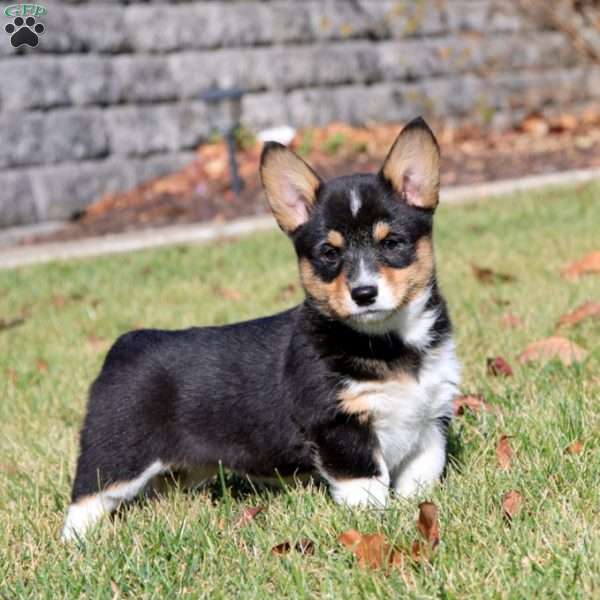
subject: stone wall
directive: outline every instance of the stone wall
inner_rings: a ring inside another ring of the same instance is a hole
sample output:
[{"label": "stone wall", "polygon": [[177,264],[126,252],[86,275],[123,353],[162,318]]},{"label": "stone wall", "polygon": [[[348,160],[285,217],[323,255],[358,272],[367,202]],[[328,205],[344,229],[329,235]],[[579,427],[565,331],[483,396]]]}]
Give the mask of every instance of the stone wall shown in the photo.
[{"label": "stone wall", "polygon": [[208,88],[238,86],[247,91],[243,99],[243,123],[253,129],[285,123],[301,127],[341,120],[359,124],[370,120],[403,121],[417,114],[503,126],[532,110],[555,111],[581,108],[600,95],[600,70],[583,62],[561,34],[545,29],[518,13],[511,0],[221,0],[189,2],[79,1],[43,2],[49,13],[41,19],[47,28],[37,49],[13,49],[6,34],[0,41],[0,226],[68,218],[105,192],[129,188],[142,180],[173,170],[191,159],[194,148],[212,133],[200,94]]}]

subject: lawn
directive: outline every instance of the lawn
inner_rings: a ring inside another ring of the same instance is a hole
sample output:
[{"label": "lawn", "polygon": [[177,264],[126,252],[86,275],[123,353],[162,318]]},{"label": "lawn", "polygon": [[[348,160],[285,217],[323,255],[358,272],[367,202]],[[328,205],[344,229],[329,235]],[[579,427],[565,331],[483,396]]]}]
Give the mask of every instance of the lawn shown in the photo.
[{"label": "lawn", "polygon": [[[497,411],[458,417],[453,426],[453,458],[445,481],[427,497],[439,506],[441,542],[430,563],[410,564],[390,572],[362,570],[336,537],[350,527],[365,533],[382,532],[401,547],[409,547],[414,538],[418,501],[394,500],[387,510],[352,511],[334,505],[318,485],[255,492],[247,482],[228,473],[210,489],[190,494],[174,489],[157,500],[138,502],[90,535],[85,545],[64,546],[59,539],[77,453],[77,435],[84,410],[87,387],[97,372],[110,341],[124,331],[139,327],[177,328],[245,319],[283,309],[300,298],[292,249],[282,234],[275,232],[207,246],[182,247],[0,272],[0,320],[25,315],[24,324],[0,332],[0,598],[266,598],[589,598],[600,593],[600,320],[587,320],[561,333],[590,351],[586,361],[568,368],[558,362],[521,366],[516,357],[529,342],[555,334],[557,318],[588,300],[600,300],[600,276],[567,281],[560,277],[561,267],[600,246],[600,186],[589,185],[575,189],[551,190],[462,207],[442,207],[437,214],[436,238],[439,275],[453,316],[460,355],[464,365],[463,391],[482,393]],[[302,538],[314,540],[315,555],[271,555],[273,545]],[[523,495],[523,508],[510,524],[501,514],[502,496],[513,488]],[[501,434],[508,434],[515,454],[512,469],[498,469],[495,449]],[[515,368],[512,378],[486,375],[486,357],[502,356]],[[514,276],[515,280],[483,283],[473,276],[471,262]],[[265,510],[244,528],[234,524],[246,506],[263,506]],[[576,439],[584,443],[584,452],[570,455],[563,450]],[[502,323],[507,312],[519,317],[523,324],[511,328]]]}]

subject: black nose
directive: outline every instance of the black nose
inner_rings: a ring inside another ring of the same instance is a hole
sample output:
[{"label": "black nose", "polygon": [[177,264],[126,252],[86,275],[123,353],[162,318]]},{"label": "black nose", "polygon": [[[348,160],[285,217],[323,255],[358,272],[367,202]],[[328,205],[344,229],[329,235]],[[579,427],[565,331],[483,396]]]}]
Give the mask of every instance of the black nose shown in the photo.
[{"label": "black nose", "polygon": [[351,289],[351,296],[357,305],[362,306],[366,306],[374,303],[378,293],[378,290],[376,286],[361,286]]}]

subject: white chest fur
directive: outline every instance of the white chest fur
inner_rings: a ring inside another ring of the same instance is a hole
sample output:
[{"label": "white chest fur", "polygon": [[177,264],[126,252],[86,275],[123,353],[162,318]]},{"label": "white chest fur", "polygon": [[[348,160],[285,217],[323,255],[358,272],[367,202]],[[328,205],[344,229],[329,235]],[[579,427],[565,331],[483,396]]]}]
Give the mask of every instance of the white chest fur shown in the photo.
[{"label": "white chest fur", "polygon": [[452,416],[452,400],[456,393],[460,371],[453,340],[449,338],[439,346],[428,353],[419,372],[418,380],[410,376],[394,378],[384,382],[370,382],[352,383],[348,389],[354,394],[359,395],[366,406],[372,421],[386,465],[391,472],[398,468],[406,458],[422,450],[429,441],[431,428],[439,428],[438,418]]},{"label": "white chest fur", "polygon": [[[392,474],[399,469],[412,457],[427,450],[429,444],[440,444],[440,417],[451,417],[453,410],[452,401],[457,392],[460,376],[460,366],[456,357],[454,341],[450,336],[432,350],[428,348],[432,340],[432,327],[438,315],[437,310],[425,308],[430,296],[429,289],[397,314],[392,327],[405,342],[416,349],[424,351],[425,356],[417,377],[399,375],[382,382],[352,382],[347,389],[350,394],[361,398],[362,408],[367,410],[371,418],[386,465]],[[367,326],[362,331],[376,334],[380,332]]]}]

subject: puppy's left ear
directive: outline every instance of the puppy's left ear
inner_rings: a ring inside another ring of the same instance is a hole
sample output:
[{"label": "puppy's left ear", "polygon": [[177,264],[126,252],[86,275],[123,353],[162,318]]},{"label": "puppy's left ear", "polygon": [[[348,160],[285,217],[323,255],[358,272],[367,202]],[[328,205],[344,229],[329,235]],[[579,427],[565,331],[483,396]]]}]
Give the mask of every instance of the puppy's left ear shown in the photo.
[{"label": "puppy's left ear", "polygon": [[271,209],[279,225],[284,232],[291,234],[302,225],[307,222],[316,199],[318,190],[321,184],[321,179],[301,158],[285,146],[275,142],[266,142],[261,156],[260,173],[262,182]]},{"label": "puppy's left ear", "polygon": [[381,172],[384,178],[388,180],[394,189],[407,204],[417,207],[432,210],[437,206],[439,197],[440,175],[440,150],[434,135],[424,119],[418,117],[405,126],[394,143],[384,163]]}]

